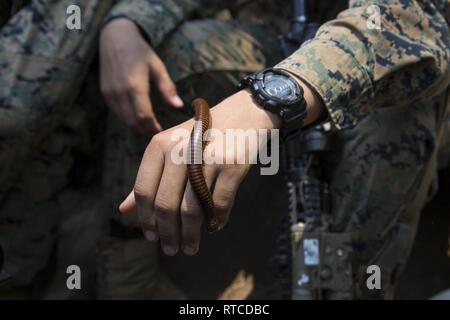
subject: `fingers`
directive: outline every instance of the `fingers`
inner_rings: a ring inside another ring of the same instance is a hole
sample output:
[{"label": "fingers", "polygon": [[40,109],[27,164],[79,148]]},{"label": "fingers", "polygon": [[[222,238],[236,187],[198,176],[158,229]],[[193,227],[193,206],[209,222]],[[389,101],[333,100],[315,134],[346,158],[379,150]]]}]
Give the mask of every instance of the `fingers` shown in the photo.
[{"label": "fingers", "polygon": [[136,80],[129,80],[129,83],[118,88],[112,89],[101,89],[107,103],[113,110],[116,115],[127,125],[138,131],[140,134],[152,134],[160,132],[162,128],[157,119],[154,113],[149,94],[149,86],[142,83],[140,84],[133,82]]},{"label": "fingers", "polygon": [[131,127],[135,126],[134,113],[131,107],[128,102],[128,99],[123,99],[118,95],[109,93],[104,95],[105,100],[109,107],[113,110],[114,114],[118,117],[127,125]]},{"label": "fingers", "polygon": [[113,109],[118,117],[127,125],[133,128],[136,128],[137,122],[136,124],[135,113],[133,109],[133,106],[130,100],[126,95],[114,94],[112,98],[111,97],[107,98],[107,103],[114,108]]},{"label": "fingers", "polygon": [[134,192],[130,192],[130,193],[125,200],[121,203],[119,207],[119,211],[123,214],[130,214],[136,211],[136,203],[134,195]]},{"label": "fingers", "polygon": [[184,104],[181,98],[178,96],[175,84],[173,82],[164,64],[156,54],[151,56],[150,63],[150,69],[151,79],[154,84],[158,89],[165,101],[175,108],[181,108]]},{"label": "fingers", "polygon": [[[182,242],[181,246],[183,251],[186,255],[194,255],[198,252],[199,248],[203,218],[203,211],[199,203],[190,183],[188,183],[185,191],[180,210],[181,222],[181,232]],[[205,166],[205,179],[209,189],[212,186],[217,172],[210,166]]]},{"label": "fingers", "polygon": [[112,109],[116,116],[120,119],[127,125],[131,127],[135,127],[136,123],[133,109],[131,104],[127,96],[123,94],[120,89],[113,87],[113,83],[112,83],[109,78],[111,76],[106,73],[107,67],[102,65],[106,64],[102,60],[101,67],[101,91],[104,98],[108,106]]},{"label": "fingers", "polygon": [[119,119],[142,134],[151,134],[161,131],[161,127],[155,116],[150,99],[150,70],[149,61],[151,57],[158,57],[153,49],[148,45],[135,24],[127,19],[117,19],[107,24],[102,30],[100,38],[100,48],[99,52],[100,62],[100,79],[101,91],[109,107],[111,107]]},{"label": "fingers", "polygon": [[[159,148],[151,143],[145,153],[136,181],[134,192],[129,195],[120,206],[120,212],[129,213],[136,209],[146,238],[151,242],[160,239],[163,252],[167,255],[173,256],[178,252],[180,247],[186,255],[194,255],[198,252],[204,218],[203,210],[191,186],[187,181],[186,167],[174,164],[170,159],[165,159]],[[227,223],[235,198],[238,188],[248,170],[247,166],[231,165],[225,169],[212,166],[204,166],[205,179],[210,190],[214,186],[212,195],[215,206],[215,212],[221,229]],[[157,140],[160,135],[154,136]]]},{"label": "fingers", "polygon": [[236,165],[232,165],[226,169],[221,171],[216,180],[214,185],[213,198],[214,203],[215,207],[215,212],[217,217],[219,221],[220,229],[224,227],[228,221],[231,210],[233,206],[236,194],[241,183],[246,173],[247,169],[245,166]]},{"label": "fingers", "polygon": [[194,255],[198,252],[201,235],[201,232],[203,220],[203,216],[202,209],[199,204],[190,183],[188,183],[184,195],[183,201],[180,209],[181,223],[181,232],[182,242],[181,247],[184,254],[189,255]]},{"label": "fingers", "polygon": [[154,211],[155,213],[159,237],[161,241],[161,247],[164,253],[171,256],[176,254],[179,249],[180,236],[179,231],[180,225],[179,212],[181,201],[186,185],[187,178],[186,167],[174,164],[170,159],[166,159],[165,165],[161,180],[154,203]]},{"label": "fingers", "polygon": [[[150,143],[145,152],[137,176],[134,188],[134,195],[136,203],[136,207],[140,223],[142,227],[145,237],[150,241],[154,241],[158,239],[155,216],[153,210],[155,198],[163,171],[164,161],[164,157],[162,152],[159,148],[156,143]],[[154,139],[158,137],[159,136],[155,136]]]},{"label": "fingers", "polygon": [[136,123],[135,127],[140,133],[145,134],[156,133],[162,131],[162,128],[157,119],[153,111],[153,109],[148,91],[143,91],[137,90],[128,94],[128,98],[133,106],[134,116]]}]

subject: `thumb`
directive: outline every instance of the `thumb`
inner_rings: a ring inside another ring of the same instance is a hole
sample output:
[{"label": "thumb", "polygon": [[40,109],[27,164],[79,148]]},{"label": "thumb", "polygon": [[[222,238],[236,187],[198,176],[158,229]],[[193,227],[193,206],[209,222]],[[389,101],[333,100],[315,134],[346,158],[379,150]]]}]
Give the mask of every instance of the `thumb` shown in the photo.
[{"label": "thumb", "polygon": [[135,212],[136,208],[136,203],[134,195],[134,194],[133,190],[127,197],[120,205],[119,207],[119,211],[123,214],[129,214]]},{"label": "thumb", "polygon": [[178,96],[175,84],[173,82],[165,66],[162,61],[158,58],[154,63],[152,63],[150,68],[151,74],[151,78],[154,84],[158,89],[162,96],[165,100],[167,102],[174,107],[179,108],[183,107],[184,104],[181,98]]}]

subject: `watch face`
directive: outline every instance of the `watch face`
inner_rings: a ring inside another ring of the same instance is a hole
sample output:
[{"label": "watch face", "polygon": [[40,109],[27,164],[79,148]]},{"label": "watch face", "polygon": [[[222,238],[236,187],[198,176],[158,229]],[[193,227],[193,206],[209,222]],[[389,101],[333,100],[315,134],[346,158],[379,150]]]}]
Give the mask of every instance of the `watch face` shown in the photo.
[{"label": "watch face", "polygon": [[270,74],[265,76],[264,81],[264,88],[267,93],[274,98],[279,99],[284,101],[288,100],[295,100],[297,97],[297,85],[292,80],[285,76],[277,74]]}]

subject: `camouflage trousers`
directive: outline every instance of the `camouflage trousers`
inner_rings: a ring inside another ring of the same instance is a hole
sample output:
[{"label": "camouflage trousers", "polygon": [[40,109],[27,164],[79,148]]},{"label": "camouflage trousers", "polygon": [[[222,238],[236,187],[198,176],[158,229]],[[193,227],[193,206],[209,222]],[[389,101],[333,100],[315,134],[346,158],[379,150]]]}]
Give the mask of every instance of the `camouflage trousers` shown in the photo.
[{"label": "camouflage trousers", "polygon": [[[84,90],[69,90],[75,81],[90,83],[85,72],[71,73],[65,77],[57,77],[43,88],[59,99],[54,105],[61,109],[43,108],[21,127],[23,133],[2,134],[2,161],[11,169],[2,171],[2,191],[0,215],[0,241],[6,248],[6,266],[15,278],[5,290],[10,297],[15,289],[27,287],[26,296],[55,297],[55,292],[64,292],[58,298],[68,294],[61,289],[65,285],[65,265],[79,264],[89,269],[97,260],[97,288],[92,288],[93,274],[83,280],[83,285],[96,291],[99,298],[137,298],[164,297],[165,293],[155,296],[153,290],[160,274],[154,266],[162,265],[181,288],[194,287],[195,282],[203,281],[215,285],[206,294],[190,289],[184,289],[189,297],[217,297],[220,291],[229,281],[229,277],[219,277],[213,270],[223,269],[224,264],[231,274],[243,269],[255,276],[252,298],[277,298],[274,258],[280,217],[285,212],[286,194],[281,176],[259,176],[257,170],[252,170],[240,189],[230,223],[219,235],[205,236],[199,257],[161,258],[156,245],[145,243],[140,234],[136,216],[119,216],[117,206],[132,188],[143,151],[148,141],[123,125],[97,103],[99,94],[95,86],[86,85]],[[351,261],[356,274],[374,259],[392,238],[399,215],[417,188],[417,183],[431,150],[435,147],[437,114],[435,101],[425,101],[413,106],[387,108],[370,113],[357,127],[336,132],[336,149],[323,161],[331,184],[333,212],[330,221],[333,232],[351,233],[354,254]],[[188,102],[200,95],[213,105],[234,92],[236,84],[243,75],[274,65],[282,59],[274,31],[263,26],[235,21],[202,20],[183,23],[157,50],[177,85],[179,92],[187,107],[181,110],[175,110],[167,106],[157,94],[153,93],[158,118],[166,128],[192,117]],[[71,42],[81,52],[86,51],[82,61],[91,63],[94,50],[93,39]],[[46,117],[52,120],[49,131],[35,142],[35,121]],[[16,65],[0,77],[2,88],[17,87],[16,78],[10,75],[20,69]],[[1,91],[1,97],[12,106],[18,103],[11,91]],[[355,297],[373,296],[363,290],[355,276]],[[394,281],[391,268],[387,268],[383,278],[383,288]],[[38,279],[46,289],[56,286],[57,290],[33,292]],[[34,62],[36,70],[26,76],[40,78],[39,62]],[[402,261],[408,253],[397,251],[392,260]],[[31,97],[22,104],[18,114],[25,114]],[[2,49],[0,56],[13,62],[9,51]],[[101,15],[105,12],[92,10],[92,19]],[[34,146],[28,150],[17,150],[18,146]],[[91,113],[93,104],[98,106],[98,112]],[[24,93],[36,92],[23,86]],[[77,103],[73,104],[74,92],[78,95]],[[34,70],[30,60],[27,70]],[[102,140],[103,127],[107,136]],[[92,81],[97,81],[95,73]]]}]

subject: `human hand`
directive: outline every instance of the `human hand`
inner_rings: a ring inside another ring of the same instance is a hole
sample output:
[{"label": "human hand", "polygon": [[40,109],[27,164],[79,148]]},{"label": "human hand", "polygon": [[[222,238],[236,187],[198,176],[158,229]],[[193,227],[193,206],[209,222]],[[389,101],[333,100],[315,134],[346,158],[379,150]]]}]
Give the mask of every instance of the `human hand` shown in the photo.
[{"label": "human hand", "polygon": [[[172,138],[175,132],[180,129],[191,132],[194,122],[190,120],[177,126],[162,132],[153,137],[144,154],[135,183],[134,189],[121,205],[119,209],[123,213],[137,212],[145,237],[150,241],[160,240],[163,252],[168,255],[175,255],[181,248],[186,255],[193,255],[198,252],[203,220],[202,210],[187,178],[187,168],[185,164],[178,164],[173,161],[172,151],[180,142]],[[213,139],[206,146],[205,153],[209,153],[208,149],[214,150],[216,159],[223,159],[222,164],[218,163],[206,164],[204,168],[205,179],[211,191],[217,217],[222,227],[227,221],[239,186],[250,168],[251,155],[256,155],[264,142],[260,141],[256,144],[245,144],[244,148],[238,148],[230,152]],[[279,127],[281,122],[278,116],[267,111],[258,106],[248,91],[244,90],[233,95],[223,101],[211,110],[212,127],[225,136],[227,129],[275,129]],[[304,90],[304,94],[307,104],[308,114],[304,122],[307,125],[319,119],[323,114],[325,109],[321,101],[302,80],[297,79]],[[243,165],[238,159],[250,159]],[[182,142],[187,145],[188,141]]]},{"label": "human hand", "polygon": [[[193,126],[193,120],[189,120],[177,126],[158,134],[153,137],[144,154],[135,185],[134,190],[120,206],[120,210],[124,213],[132,212],[136,209],[146,238],[151,241],[160,240],[163,251],[168,255],[175,255],[181,248],[185,254],[192,255],[198,252],[203,220],[202,210],[187,178],[187,169],[185,164],[176,164],[172,158],[172,151],[179,142],[172,139],[175,131],[182,129],[190,133]],[[256,154],[258,150],[251,150],[262,146],[249,144],[232,152],[217,147],[217,140],[209,141],[205,151],[214,150],[216,159],[223,159],[222,164],[218,163],[208,164],[204,166],[205,179],[209,188],[212,192],[216,215],[222,227],[227,221],[239,186],[249,170],[251,161],[241,164],[226,164],[230,163],[238,163],[237,159],[248,159],[248,155]],[[279,122],[277,116],[270,113],[257,106],[248,91],[241,91],[222,102],[211,110],[213,128],[225,135],[226,129],[275,129]],[[234,159],[224,159],[230,156]],[[182,143],[188,144],[188,140]],[[224,151],[221,155],[216,154]]]},{"label": "human hand", "polygon": [[178,108],[183,107],[183,102],[177,94],[175,86],[169,75],[165,66],[154,50],[150,47],[142,36],[139,29],[131,20],[124,18],[119,18],[111,21],[102,29],[100,37],[100,73],[101,91],[108,105],[122,121],[142,134],[149,134],[158,132],[162,129],[154,113],[150,96],[150,82],[158,89],[164,99],[172,106]]}]

